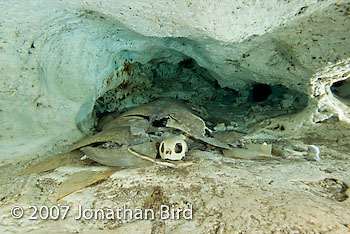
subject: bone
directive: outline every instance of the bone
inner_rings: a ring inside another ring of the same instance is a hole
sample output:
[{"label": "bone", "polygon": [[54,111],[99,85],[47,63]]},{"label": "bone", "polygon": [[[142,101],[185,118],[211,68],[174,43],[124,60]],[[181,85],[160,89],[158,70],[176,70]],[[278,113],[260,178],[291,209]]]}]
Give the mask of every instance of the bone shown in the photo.
[{"label": "bone", "polygon": [[172,137],[164,139],[160,144],[159,148],[159,152],[162,159],[175,160],[180,160],[184,158],[187,151],[188,151],[188,147],[186,142],[183,140],[187,137],[180,135],[178,136]]}]

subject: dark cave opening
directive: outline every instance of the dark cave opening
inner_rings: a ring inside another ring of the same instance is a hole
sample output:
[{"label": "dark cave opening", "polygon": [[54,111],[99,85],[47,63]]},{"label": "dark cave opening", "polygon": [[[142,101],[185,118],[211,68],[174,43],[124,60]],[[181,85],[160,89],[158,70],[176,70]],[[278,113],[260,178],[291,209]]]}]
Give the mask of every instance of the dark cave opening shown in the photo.
[{"label": "dark cave opening", "polygon": [[350,106],[350,79],[348,79],[344,80],[338,81],[332,84],[331,89],[332,92],[337,99],[341,101],[345,104]]},{"label": "dark cave opening", "polygon": [[252,97],[254,102],[260,102],[264,101],[269,97],[272,92],[272,90],[270,86],[266,84],[257,84],[253,85],[252,93]]},{"label": "dark cave opening", "polygon": [[[160,98],[169,98],[179,100],[186,104],[193,112],[205,120],[208,125],[212,127],[219,123],[223,123],[226,125],[241,126],[246,127],[253,123],[260,121],[264,119],[299,111],[305,107],[308,99],[306,95],[296,90],[289,89],[281,85],[271,85],[260,83],[251,85],[250,95],[247,95],[247,90],[235,90],[231,88],[221,87],[217,79],[206,69],[202,67],[192,58],[186,57],[175,63],[166,61],[163,59],[154,59],[147,63],[143,64],[135,62],[128,65],[128,76],[119,85],[103,94],[96,102],[94,110],[98,119],[112,112],[117,112],[121,113],[134,107],[139,106]],[[161,125],[163,123],[155,123]]]}]

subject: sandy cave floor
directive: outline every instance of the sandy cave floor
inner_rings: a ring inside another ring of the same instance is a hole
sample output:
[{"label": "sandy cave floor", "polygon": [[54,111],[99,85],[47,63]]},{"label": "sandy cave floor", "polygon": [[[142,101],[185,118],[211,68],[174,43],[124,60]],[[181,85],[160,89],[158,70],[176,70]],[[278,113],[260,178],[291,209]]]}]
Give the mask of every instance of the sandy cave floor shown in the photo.
[{"label": "sandy cave floor", "polygon": [[[273,143],[273,147],[297,144],[315,144],[321,149],[321,161],[309,161],[301,159],[286,159],[266,161],[244,160],[224,157],[218,150],[203,151],[193,150],[188,153],[187,160],[195,161],[195,165],[178,169],[162,167],[154,164],[141,168],[117,169],[110,177],[106,176],[89,186],[67,195],[57,201],[57,194],[61,183],[67,179],[88,180],[91,171],[102,171],[108,168],[94,163],[72,163],[47,172],[18,176],[20,172],[37,162],[33,160],[0,167],[0,227],[1,233],[47,233],[47,229],[52,233],[99,233],[103,231],[109,233],[350,233],[350,200],[345,197],[350,195],[346,185],[350,184],[350,167],[348,126],[338,122],[332,123],[320,123],[310,128],[306,128],[296,136],[286,134],[278,130],[268,132],[272,135],[282,137],[280,141]],[[182,219],[162,220],[156,215],[155,220],[127,220],[75,219],[80,204],[85,208],[113,208],[126,206],[131,209],[151,209],[158,210],[161,204],[176,208],[193,208],[193,220]],[[38,220],[28,219],[34,210],[28,206],[62,207],[66,205],[71,207],[65,219],[51,220],[43,220],[36,214]],[[16,205],[24,208],[24,216],[18,220],[11,217],[11,208]],[[260,132],[268,131],[263,127]]]}]

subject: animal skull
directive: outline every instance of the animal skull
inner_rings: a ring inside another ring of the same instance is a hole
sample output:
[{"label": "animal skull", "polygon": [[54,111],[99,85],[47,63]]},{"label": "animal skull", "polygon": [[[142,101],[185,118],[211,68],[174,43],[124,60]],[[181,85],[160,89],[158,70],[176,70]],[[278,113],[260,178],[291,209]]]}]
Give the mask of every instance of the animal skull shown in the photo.
[{"label": "animal skull", "polygon": [[162,159],[177,160],[181,160],[184,156],[185,158],[185,154],[188,150],[187,144],[184,140],[186,137],[182,135],[178,135],[180,136],[171,137],[163,140],[161,143],[159,147],[159,152]]}]

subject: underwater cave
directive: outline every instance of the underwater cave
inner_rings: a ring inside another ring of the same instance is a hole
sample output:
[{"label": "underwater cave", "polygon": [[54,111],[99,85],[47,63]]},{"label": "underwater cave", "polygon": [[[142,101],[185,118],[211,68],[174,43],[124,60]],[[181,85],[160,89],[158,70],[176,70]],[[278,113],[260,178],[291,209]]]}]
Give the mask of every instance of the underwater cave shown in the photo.
[{"label": "underwater cave", "polygon": [[[181,101],[186,104],[189,108],[205,120],[208,125],[213,127],[221,123],[229,126],[234,125],[236,130],[244,130],[252,124],[263,120],[264,119],[299,112],[306,106],[308,100],[307,95],[299,91],[287,88],[282,85],[252,84],[241,90],[237,90],[227,87],[221,87],[214,75],[210,71],[200,66],[194,59],[186,57],[176,63],[172,63],[156,58],[147,63],[143,64],[135,62],[125,64],[120,73],[117,71],[107,80],[108,84],[119,77],[123,77],[120,82],[100,96],[96,101],[92,116],[96,116],[98,119],[111,113],[118,114],[137,106],[151,102],[160,98],[168,98]],[[180,59],[170,59],[175,61]]]},{"label": "underwater cave", "polygon": [[350,233],[350,143],[350,58],[349,1],[320,1],[165,1],[155,0],[133,1],[86,0],[82,1],[59,0],[13,1],[0,2],[0,76],[0,233],[137,233],[160,234],[199,233]]}]

